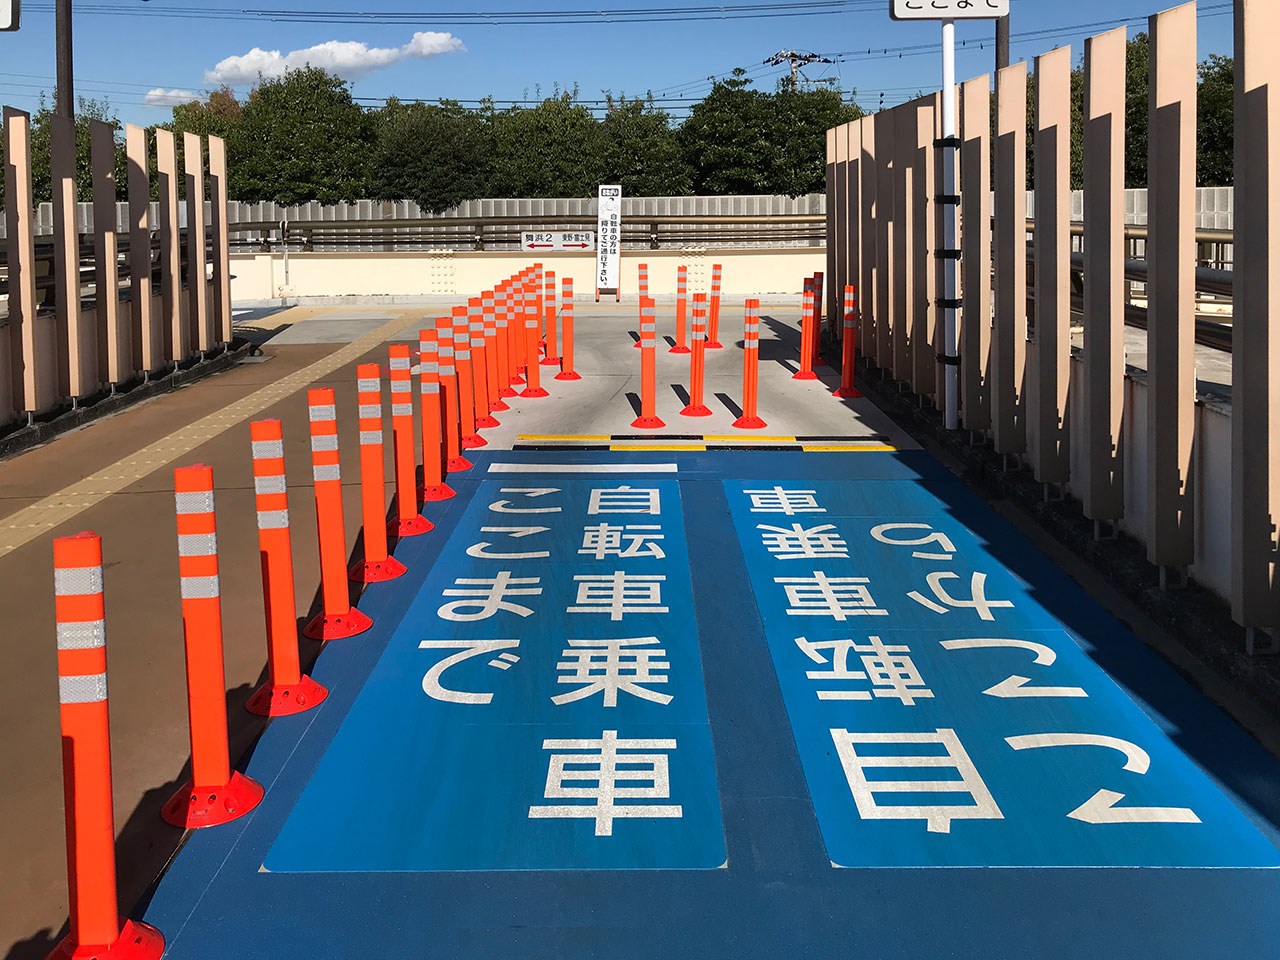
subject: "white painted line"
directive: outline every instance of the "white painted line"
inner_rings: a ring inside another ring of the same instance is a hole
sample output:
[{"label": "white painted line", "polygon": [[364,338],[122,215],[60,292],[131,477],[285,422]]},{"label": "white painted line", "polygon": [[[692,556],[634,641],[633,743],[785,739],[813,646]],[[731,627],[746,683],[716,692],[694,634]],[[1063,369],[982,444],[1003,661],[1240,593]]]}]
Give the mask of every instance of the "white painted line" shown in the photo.
[{"label": "white painted line", "polygon": [[496,462],[488,465],[487,473],[586,473],[609,474],[647,473],[678,473],[678,465],[674,463],[527,463]]}]

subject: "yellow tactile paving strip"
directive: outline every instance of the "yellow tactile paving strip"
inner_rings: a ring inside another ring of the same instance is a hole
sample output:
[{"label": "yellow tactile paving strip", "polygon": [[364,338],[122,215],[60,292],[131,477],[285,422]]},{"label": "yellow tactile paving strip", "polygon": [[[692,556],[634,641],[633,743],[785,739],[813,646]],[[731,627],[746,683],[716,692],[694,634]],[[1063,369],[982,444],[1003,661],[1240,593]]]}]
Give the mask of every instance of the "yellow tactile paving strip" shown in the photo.
[{"label": "yellow tactile paving strip", "polygon": [[315,381],[354,361],[401,331],[420,322],[420,311],[409,315],[401,315],[331,354],[196,421],[173,432],[109,466],[0,520],[0,556],[4,556],[43,535],[148,475],[187,454],[214,437],[257,414]]}]

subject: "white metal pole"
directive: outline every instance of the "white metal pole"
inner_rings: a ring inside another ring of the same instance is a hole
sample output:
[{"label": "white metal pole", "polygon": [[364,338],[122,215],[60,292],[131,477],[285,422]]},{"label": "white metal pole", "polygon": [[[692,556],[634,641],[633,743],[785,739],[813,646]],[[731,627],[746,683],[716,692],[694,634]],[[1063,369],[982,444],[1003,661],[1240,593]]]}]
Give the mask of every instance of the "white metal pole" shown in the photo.
[{"label": "white metal pole", "polygon": [[943,76],[942,81],[942,148],[944,221],[943,230],[944,280],[943,303],[943,361],[945,365],[945,427],[950,430],[958,429],[959,384],[958,379],[958,330],[956,304],[958,291],[959,243],[957,218],[959,202],[956,173],[956,146],[957,142],[955,88],[955,21],[946,18],[942,23]]}]

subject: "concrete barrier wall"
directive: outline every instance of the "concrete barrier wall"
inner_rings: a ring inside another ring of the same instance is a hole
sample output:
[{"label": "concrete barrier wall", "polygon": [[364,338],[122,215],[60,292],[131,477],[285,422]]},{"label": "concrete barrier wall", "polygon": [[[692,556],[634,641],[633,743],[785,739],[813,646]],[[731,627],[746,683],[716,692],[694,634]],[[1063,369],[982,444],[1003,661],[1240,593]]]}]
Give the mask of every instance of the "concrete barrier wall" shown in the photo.
[{"label": "concrete barrier wall", "polygon": [[[509,252],[437,251],[433,252],[233,254],[231,258],[231,295],[234,302],[259,302],[291,298],[376,297],[399,298],[432,295],[478,295],[497,277],[515,273],[536,259],[560,277],[572,277],[579,298],[594,292],[594,254],[555,253],[538,256]],[[627,254],[621,260],[623,296],[636,295],[639,263],[648,263],[651,295],[675,295],[677,266],[688,265],[690,293],[709,290],[712,264],[723,264],[723,293],[727,296],[800,294],[803,277],[824,269],[825,251],[821,248],[788,248],[767,249],[647,251],[644,256]]]}]

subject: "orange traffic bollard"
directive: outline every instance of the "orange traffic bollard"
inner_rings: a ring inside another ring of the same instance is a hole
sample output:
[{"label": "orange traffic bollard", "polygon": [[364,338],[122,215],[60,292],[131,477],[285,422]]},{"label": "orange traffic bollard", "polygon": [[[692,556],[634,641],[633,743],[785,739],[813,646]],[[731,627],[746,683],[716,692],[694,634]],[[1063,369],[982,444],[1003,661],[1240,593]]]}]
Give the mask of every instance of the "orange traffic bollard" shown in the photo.
[{"label": "orange traffic bollard", "polygon": [[744,329],[743,414],[734,422],[733,426],[740,429],[762,429],[768,425],[758,415],[759,330],[759,299],[748,299],[746,303]]},{"label": "orange traffic bollard", "polygon": [[669,352],[675,354],[687,354],[691,351],[687,344],[687,319],[688,297],[687,289],[688,279],[688,270],[687,266],[682,265],[678,267],[677,284],[676,315],[676,342]]},{"label": "orange traffic bollard", "polygon": [[652,298],[645,296],[640,299],[640,328],[642,352],[642,376],[641,409],[640,415],[632,423],[633,427],[643,429],[657,429],[667,426],[656,414],[656,314],[655,302]]},{"label": "orange traffic bollard", "polygon": [[[418,489],[418,497],[425,502],[436,502],[454,497],[455,493],[444,481],[445,462],[444,415],[441,392],[440,369],[436,329],[424,328],[419,331],[419,344],[421,435],[423,455],[422,482]],[[412,438],[404,441],[407,450],[412,452]],[[412,420],[406,422],[406,428],[411,435]]]},{"label": "orange traffic bollard", "polygon": [[542,398],[550,395],[540,384],[540,374],[538,356],[539,299],[530,289],[525,292],[524,301],[525,309],[526,355],[528,359],[526,370],[527,387],[519,393],[522,398]]},{"label": "orange traffic bollard", "polygon": [[820,352],[821,344],[821,330],[824,307],[823,293],[824,289],[824,276],[823,272],[816,272],[813,279],[814,293],[813,324],[812,365],[816,367],[829,365],[821,358]]},{"label": "orange traffic bollard", "polygon": [[692,348],[689,404],[681,411],[681,416],[698,417],[711,416],[711,411],[704,403],[705,351],[706,329],[706,294],[695,294],[693,299],[692,322]]},{"label": "orange traffic bollard", "polygon": [[499,364],[501,368],[499,392],[499,398],[509,398],[517,395],[513,387],[516,375],[517,351],[512,332],[513,286],[509,282],[502,284],[497,316],[499,351]]},{"label": "orange traffic bollard", "polygon": [[468,306],[468,315],[475,423],[477,430],[500,426],[500,422],[489,413],[488,362],[484,333],[483,304],[482,298],[470,298]]},{"label": "orange traffic bollard", "polygon": [[814,294],[814,286],[812,278],[805,279],[800,337],[800,369],[793,375],[792,380],[815,380],[819,378],[813,370],[813,346],[814,342],[813,327],[815,322],[813,314]]},{"label": "orange traffic bollard", "polygon": [[459,386],[455,363],[454,330],[452,317],[441,317],[436,319],[436,330],[443,411],[442,425],[445,439],[446,473],[460,472],[471,468],[472,464],[461,454],[461,424],[459,408]]},{"label": "orange traffic bollard", "polygon": [[574,367],[574,290],[572,278],[566,277],[563,281],[561,306],[563,345],[561,371],[554,379],[562,381],[574,381],[582,379]]},{"label": "orange traffic bollard", "polygon": [[856,349],[857,286],[846,285],[844,296],[843,334],[841,372],[842,386],[834,392],[834,396],[841,398],[860,398],[862,394],[854,385]]},{"label": "orange traffic bollard", "polygon": [[[641,305],[649,295],[648,272],[648,265],[642,262],[638,267],[639,301]],[[634,344],[634,348],[642,348],[643,344],[643,335],[641,338],[636,340]]]},{"label": "orange traffic bollard", "polygon": [[545,292],[544,303],[546,348],[544,357],[541,361],[543,365],[560,366],[557,343],[556,277],[555,271],[545,271]]},{"label": "orange traffic bollard", "polygon": [[722,264],[713,264],[711,290],[707,349],[723,349],[723,345],[718,339],[722,281]]},{"label": "orange traffic bollard", "polygon": [[218,825],[235,819],[256,808],[264,793],[262,785],[230,768],[221,612],[212,467],[200,464],[174,470],[181,599],[186,665],[192,777],[161,808],[161,816],[172,825],[192,829]]},{"label": "orange traffic bollard", "polygon": [[[544,274],[543,263],[534,263],[528,282],[531,286],[535,304],[533,308],[537,320],[539,335],[536,342],[541,341],[545,335],[543,331],[544,315],[544,302],[543,298],[544,288]],[[538,359],[536,352],[532,359],[536,363]]]},{"label": "orange traffic bollard", "polygon": [[48,956],[48,960],[151,960],[164,954],[164,937],[153,926],[119,917],[115,849],[111,756],[107,686],[101,540],[96,533],[86,532],[53,540],[58,677],[70,917],[70,931]]},{"label": "orange traffic bollard", "polygon": [[281,421],[273,419],[251,422],[250,431],[268,652],[268,679],[246,702],[248,712],[260,716],[284,716],[302,712],[322,702],[329,692],[326,688],[301,672],[297,639],[296,604]]},{"label": "orange traffic bollard", "polygon": [[346,547],[334,391],[328,387],[308,390],[314,492],[316,509],[323,608],[303,630],[304,635],[313,639],[328,640],[348,637],[364,632],[372,625],[372,620],[351,605],[346,564]]},{"label": "orange traffic bollard", "polygon": [[407,572],[407,568],[388,553],[383,437],[383,417],[380,369],[377,363],[357,365],[358,412],[361,472],[362,524],[363,559],[355,561],[349,570],[350,580],[361,583],[380,582],[397,578]]},{"label": "orange traffic bollard", "polygon": [[469,449],[488,445],[486,441],[477,432],[477,418],[479,414],[475,406],[474,373],[471,357],[468,306],[455,306],[452,311],[453,342],[455,358],[462,449]]},{"label": "orange traffic bollard", "polygon": [[482,297],[482,323],[485,345],[486,381],[488,406],[491,413],[506,411],[510,407],[500,398],[501,372],[497,318],[495,308],[495,291],[485,291]]},{"label": "orange traffic bollard", "polygon": [[526,309],[525,299],[526,291],[524,280],[520,279],[514,287],[512,296],[510,324],[514,362],[514,373],[511,379],[513,385],[524,385],[527,381],[520,371],[527,373],[527,357],[528,351],[525,313]]},{"label": "orange traffic bollard", "polygon": [[[414,446],[414,423],[412,398],[411,347],[407,344],[394,344],[389,347],[389,389],[391,405],[393,468],[395,487],[395,508],[393,516],[385,524],[387,534],[400,539],[425,534],[435,526],[418,512],[418,493],[415,487],[416,460]],[[433,449],[424,443],[424,473],[430,469],[430,456],[436,454],[438,470],[439,444]],[[424,418],[424,434],[427,428]]]}]

